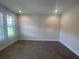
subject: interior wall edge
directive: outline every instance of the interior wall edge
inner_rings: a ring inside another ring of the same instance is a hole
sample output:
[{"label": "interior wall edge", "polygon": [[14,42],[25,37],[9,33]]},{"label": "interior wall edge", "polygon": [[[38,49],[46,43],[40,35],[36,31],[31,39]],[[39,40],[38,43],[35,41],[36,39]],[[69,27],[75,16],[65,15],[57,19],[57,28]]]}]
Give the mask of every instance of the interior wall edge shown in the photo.
[{"label": "interior wall edge", "polygon": [[8,11],[12,12],[12,13],[17,15],[17,13],[16,13],[7,7],[1,4],[0,3],[0,7],[4,8]]}]

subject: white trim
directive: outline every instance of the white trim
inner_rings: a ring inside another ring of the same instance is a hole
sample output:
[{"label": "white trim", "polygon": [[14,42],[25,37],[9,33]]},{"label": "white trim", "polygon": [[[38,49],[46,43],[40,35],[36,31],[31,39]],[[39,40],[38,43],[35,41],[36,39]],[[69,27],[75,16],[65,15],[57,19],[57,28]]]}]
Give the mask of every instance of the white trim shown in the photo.
[{"label": "white trim", "polygon": [[13,40],[13,41],[2,47],[0,47],[0,51],[1,51],[7,47],[11,45],[17,41],[18,40]]},{"label": "white trim", "polygon": [[60,41],[57,39],[18,39],[21,40],[28,40],[39,41]]},{"label": "white trim", "polygon": [[64,42],[60,40],[59,41],[68,48],[74,53],[78,56],[79,56],[79,53],[74,50],[68,45]]}]

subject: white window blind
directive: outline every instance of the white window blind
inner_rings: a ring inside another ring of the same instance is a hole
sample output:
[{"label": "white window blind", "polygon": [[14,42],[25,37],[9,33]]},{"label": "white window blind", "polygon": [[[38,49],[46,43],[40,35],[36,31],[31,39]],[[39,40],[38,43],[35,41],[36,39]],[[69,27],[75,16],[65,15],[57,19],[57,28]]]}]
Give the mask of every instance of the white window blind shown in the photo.
[{"label": "white window blind", "polygon": [[8,37],[14,37],[15,35],[15,26],[14,17],[13,17],[9,15],[7,15],[7,31]]}]

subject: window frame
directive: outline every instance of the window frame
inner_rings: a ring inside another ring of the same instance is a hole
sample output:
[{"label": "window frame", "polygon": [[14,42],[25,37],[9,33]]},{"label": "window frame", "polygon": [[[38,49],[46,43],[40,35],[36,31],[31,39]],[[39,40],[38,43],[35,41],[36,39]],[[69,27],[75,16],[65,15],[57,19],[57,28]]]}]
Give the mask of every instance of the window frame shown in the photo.
[{"label": "window frame", "polygon": [[3,20],[3,13],[1,11],[0,14],[1,19],[0,22],[1,20],[0,28],[1,26],[2,37],[0,38],[0,42],[3,41],[5,36],[4,35],[4,28],[3,23],[4,25]]}]

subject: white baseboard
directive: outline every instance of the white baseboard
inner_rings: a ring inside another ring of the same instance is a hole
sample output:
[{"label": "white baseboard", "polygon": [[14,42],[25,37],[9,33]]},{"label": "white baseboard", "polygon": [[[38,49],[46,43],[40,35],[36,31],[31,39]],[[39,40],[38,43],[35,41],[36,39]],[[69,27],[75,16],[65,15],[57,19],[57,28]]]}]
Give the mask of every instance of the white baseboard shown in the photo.
[{"label": "white baseboard", "polygon": [[78,56],[79,56],[79,53],[78,53],[65,43],[64,42],[60,40],[60,42],[68,48],[74,53]]},{"label": "white baseboard", "polygon": [[22,40],[27,40],[38,41],[60,41],[57,39],[19,39]]},{"label": "white baseboard", "polygon": [[18,40],[14,40],[4,46],[0,47],[0,51],[1,51],[11,45],[17,41]]}]

